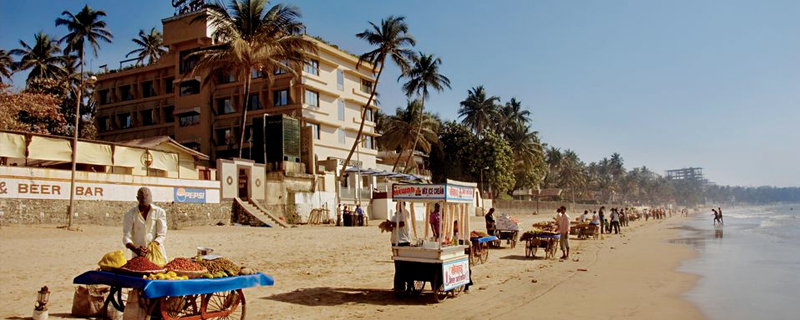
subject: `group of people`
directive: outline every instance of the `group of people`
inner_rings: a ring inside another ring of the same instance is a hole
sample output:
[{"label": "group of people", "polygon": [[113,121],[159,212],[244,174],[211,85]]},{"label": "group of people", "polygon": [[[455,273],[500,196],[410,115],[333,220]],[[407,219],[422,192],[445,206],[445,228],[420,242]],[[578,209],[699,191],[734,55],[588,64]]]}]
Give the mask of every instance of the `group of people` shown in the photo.
[{"label": "group of people", "polygon": [[336,225],[339,226],[343,225],[346,226],[363,226],[367,225],[367,221],[362,208],[357,204],[354,210],[351,210],[349,205],[345,205],[343,210],[342,208],[342,204],[337,205],[337,221]]},{"label": "group of people", "polygon": [[711,208],[714,213],[714,218],[713,223],[715,226],[718,225],[723,225],[722,211],[720,206],[716,209]]},{"label": "group of people", "polygon": [[647,212],[645,212],[645,216],[646,222],[649,218],[658,219],[664,219],[668,216],[666,215],[672,216],[672,210],[667,210],[663,208],[656,208],[658,209],[653,209]]}]

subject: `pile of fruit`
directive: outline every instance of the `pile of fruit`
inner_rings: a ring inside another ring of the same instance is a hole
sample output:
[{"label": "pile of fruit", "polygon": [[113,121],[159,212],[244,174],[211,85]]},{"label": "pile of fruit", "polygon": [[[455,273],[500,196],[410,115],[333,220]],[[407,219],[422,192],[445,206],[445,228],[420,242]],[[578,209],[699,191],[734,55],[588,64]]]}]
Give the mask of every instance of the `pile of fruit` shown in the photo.
[{"label": "pile of fruit", "polygon": [[557,227],[555,223],[550,221],[541,221],[543,222],[538,222],[533,224],[532,227],[533,225],[534,230],[541,230],[546,232],[549,231],[554,231],[558,228]]},{"label": "pile of fruit", "polygon": [[229,276],[235,276],[239,275],[241,268],[229,260],[222,258],[217,258],[212,260],[208,260],[204,259],[197,257],[199,258],[195,258],[195,263],[207,269],[208,273],[202,275],[202,277],[207,278],[217,278]]},{"label": "pile of fruit", "polygon": [[175,258],[164,266],[167,270],[172,271],[186,271],[193,272],[208,271],[206,268],[194,262],[187,258]]},{"label": "pile of fruit", "polygon": [[470,237],[473,238],[479,238],[486,237],[490,236],[485,232],[475,230],[470,232]]},{"label": "pile of fruit", "polygon": [[190,278],[187,276],[180,276],[176,274],[176,273],[172,271],[169,271],[165,273],[161,273],[145,275],[141,278],[151,280],[185,280]]}]

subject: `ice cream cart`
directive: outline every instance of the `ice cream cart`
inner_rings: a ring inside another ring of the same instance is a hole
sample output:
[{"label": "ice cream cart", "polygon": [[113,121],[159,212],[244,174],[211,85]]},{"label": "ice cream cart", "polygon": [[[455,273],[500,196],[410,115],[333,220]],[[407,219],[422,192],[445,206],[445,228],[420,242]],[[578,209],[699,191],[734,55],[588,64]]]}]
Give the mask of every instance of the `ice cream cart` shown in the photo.
[{"label": "ice cream cart", "polygon": [[[395,295],[400,298],[410,295],[416,295],[423,291],[426,283],[430,283],[435,302],[440,302],[451,296],[455,297],[471,284],[469,257],[465,252],[469,247],[469,210],[473,203],[475,188],[473,184],[448,181],[444,184],[394,184],[392,188],[392,196],[397,205],[396,209],[401,220],[414,231],[409,234],[413,239],[410,246],[393,246],[393,260],[395,265],[394,286]],[[433,231],[429,222],[431,210],[437,202],[440,206],[440,222],[438,226],[438,238],[433,238]],[[423,224],[424,233],[418,234],[417,218],[413,203],[421,203],[425,205]],[[405,217],[403,202],[411,203],[410,217]]]}]

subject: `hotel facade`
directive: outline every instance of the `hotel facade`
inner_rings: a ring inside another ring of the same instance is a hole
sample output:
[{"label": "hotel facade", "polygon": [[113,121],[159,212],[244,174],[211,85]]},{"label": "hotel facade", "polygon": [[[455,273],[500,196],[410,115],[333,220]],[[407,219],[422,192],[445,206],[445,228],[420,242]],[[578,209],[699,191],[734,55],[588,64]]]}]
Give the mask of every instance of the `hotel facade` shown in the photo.
[{"label": "hotel facade", "polygon": [[[309,37],[318,47],[318,52],[304,65],[292,66],[299,76],[294,76],[284,70],[272,70],[272,83],[264,75],[254,71],[244,75],[233,73],[208,79],[208,75],[195,73],[196,58],[189,55],[199,49],[215,44],[211,36],[212,30],[202,21],[191,23],[198,15],[206,15],[205,10],[162,19],[164,43],[170,51],[150,65],[125,68],[99,74],[94,95],[98,102],[97,123],[99,140],[122,141],[160,136],[169,136],[181,144],[209,156],[210,166],[214,166],[216,159],[238,158],[238,147],[241,128],[241,108],[245,98],[250,101],[242,158],[251,158],[250,127],[254,118],[266,115],[286,114],[298,119],[303,129],[305,150],[310,152],[301,160],[307,164],[306,173],[316,173],[323,167],[320,162],[343,161],[353,144],[359,127],[362,109],[367,101],[375,81],[369,65],[356,66],[359,58],[318,39]],[[357,153],[352,157],[361,168],[375,168],[377,152],[374,116],[378,108],[373,104],[367,108],[367,120]],[[250,93],[243,92],[244,76],[252,78]],[[277,138],[266,136],[267,143]]]}]

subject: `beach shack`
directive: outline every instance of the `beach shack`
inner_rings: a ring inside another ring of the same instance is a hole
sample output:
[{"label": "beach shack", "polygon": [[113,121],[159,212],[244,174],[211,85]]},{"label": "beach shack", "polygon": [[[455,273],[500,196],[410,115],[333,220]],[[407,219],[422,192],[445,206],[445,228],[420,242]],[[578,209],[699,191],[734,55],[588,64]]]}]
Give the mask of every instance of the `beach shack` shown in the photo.
[{"label": "beach shack", "polygon": [[[424,288],[426,283],[430,283],[435,302],[440,302],[463,291],[471,283],[469,258],[466,252],[469,247],[469,209],[473,202],[475,187],[450,181],[444,184],[392,184],[392,198],[396,205],[396,213],[403,215],[404,202],[411,203],[410,217],[399,217],[413,230],[409,235],[412,239],[410,246],[393,246],[393,260],[395,264],[394,289],[396,296],[400,298],[409,295],[419,294]],[[434,238],[428,218],[436,203],[440,206],[440,222],[438,226],[438,238]],[[424,217],[423,232],[418,232],[417,223],[417,213],[414,208],[414,203],[424,203]]]}]

